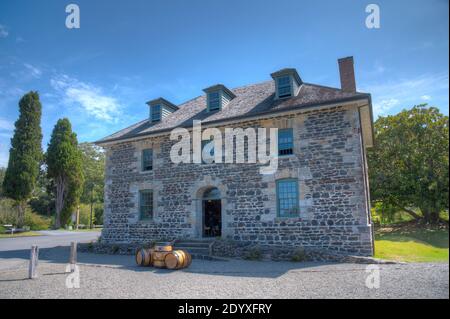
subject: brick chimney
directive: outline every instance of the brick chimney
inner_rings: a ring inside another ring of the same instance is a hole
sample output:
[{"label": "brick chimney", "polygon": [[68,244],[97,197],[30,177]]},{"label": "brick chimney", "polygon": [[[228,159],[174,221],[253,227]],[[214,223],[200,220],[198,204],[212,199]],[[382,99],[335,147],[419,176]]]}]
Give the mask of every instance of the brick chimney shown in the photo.
[{"label": "brick chimney", "polygon": [[341,89],[346,92],[356,92],[356,87],[354,71],[354,64],[353,57],[352,56],[348,57],[342,58],[338,60],[340,76],[341,85]]}]

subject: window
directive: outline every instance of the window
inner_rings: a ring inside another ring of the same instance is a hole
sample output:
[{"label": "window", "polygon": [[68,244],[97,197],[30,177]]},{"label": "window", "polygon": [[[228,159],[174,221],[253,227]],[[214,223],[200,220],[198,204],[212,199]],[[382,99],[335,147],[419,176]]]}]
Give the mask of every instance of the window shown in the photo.
[{"label": "window", "polygon": [[293,130],[294,129],[291,128],[287,129],[282,129],[278,131],[278,154],[279,156],[292,155],[293,153]]},{"label": "window", "polygon": [[291,81],[289,76],[282,76],[284,77],[280,77],[277,79],[278,93],[278,98],[290,97],[291,95]]},{"label": "window", "polygon": [[151,190],[143,190],[139,192],[139,197],[140,195],[139,201],[140,219],[143,220],[148,220],[153,218],[153,191]]},{"label": "window", "polygon": [[219,110],[220,108],[220,96],[219,92],[212,92],[208,94],[208,110],[211,111]]},{"label": "window", "polygon": [[[202,140],[202,154],[203,152],[203,148],[204,150],[205,146],[211,142],[213,143],[210,153],[210,155],[214,157],[214,141],[212,140]],[[203,164],[207,164],[207,162],[203,160],[203,153],[202,156],[202,162]],[[214,158],[213,158],[211,163],[214,163]]]},{"label": "window", "polygon": [[151,118],[152,122],[156,122],[161,120],[161,105],[154,105],[151,109]]},{"label": "window", "polygon": [[151,171],[153,168],[153,156],[152,149],[144,149],[142,152],[142,171]]},{"label": "window", "polygon": [[299,215],[298,187],[298,181],[295,179],[286,179],[277,181],[277,201],[278,217],[295,217]]}]

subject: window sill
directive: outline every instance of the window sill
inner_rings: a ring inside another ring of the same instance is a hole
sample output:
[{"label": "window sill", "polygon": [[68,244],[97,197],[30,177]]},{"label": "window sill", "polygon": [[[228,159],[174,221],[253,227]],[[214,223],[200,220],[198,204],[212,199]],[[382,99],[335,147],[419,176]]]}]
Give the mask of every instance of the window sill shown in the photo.
[{"label": "window sill", "polygon": [[291,154],[287,155],[278,155],[278,158],[281,159],[287,159],[294,158],[298,157],[294,154]]},{"label": "window sill", "polygon": [[142,219],[138,220],[138,224],[155,224],[156,222],[153,218],[151,219]]},{"label": "window sill", "polygon": [[142,174],[149,174],[154,172],[154,170],[144,170],[146,171],[140,170],[139,173]]},{"label": "window sill", "polygon": [[295,221],[300,221],[302,218],[299,216],[277,216],[274,221],[277,222],[292,220]]}]

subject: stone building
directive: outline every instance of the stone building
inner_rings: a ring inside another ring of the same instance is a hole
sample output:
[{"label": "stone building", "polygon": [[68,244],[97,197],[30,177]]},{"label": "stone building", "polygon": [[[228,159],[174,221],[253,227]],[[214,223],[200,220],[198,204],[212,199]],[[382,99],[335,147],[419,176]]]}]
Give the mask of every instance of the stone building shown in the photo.
[{"label": "stone building", "polygon": [[[157,240],[196,239],[219,237],[238,242],[245,242],[268,246],[296,247],[300,246],[322,249],[340,253],[366,256],[373,254],[373,243],[367,170],[366,149],[373,144],[371,95],[357,92],[352,57],[339,59],[341,89],[305,83],[295,69],[284,69],[272,74],[272,80],[230,90],[220,83],[204,90],[205,94],[176,106],[162,97],[148,102],[149,118],[98,141],[106,151],[105,213],[102,241],[106,243],[139,243]],[[177,140],[169,139],[173,128],[185,128],[191,132],[195,120],[201,120],[202,129],[213,127],[223,131],[227,128],[278,128],[278,169],[271,174],[260,174],[261,163],[172,163],[170,152]]]}]

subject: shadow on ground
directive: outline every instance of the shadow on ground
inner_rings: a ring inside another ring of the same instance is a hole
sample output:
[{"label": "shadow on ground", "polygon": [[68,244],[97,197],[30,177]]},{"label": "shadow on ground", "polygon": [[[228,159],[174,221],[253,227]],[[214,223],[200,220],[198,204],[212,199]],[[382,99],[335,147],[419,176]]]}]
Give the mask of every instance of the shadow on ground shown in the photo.
[{"label": "shadow on ground", "polygon": [[[151,267],[140,267],[135,264],[134,256],[124,255],[107,255],[88,253],[78,253],[77,259],[80,264],[90,267],[111,267],[128,270],[136,272],[151,272],[157,274],[166,275],[175,272],[195,273],[207,275],[215,275],[248,277],[253,278],[276,278],[292,270],[303,270],[310,267],[310,271],[320,271],[320,266],[328,264],[307,262],[303,263],[285,262],[261,261],[245,261],[241,260],[219,261],[198,260],[194,259],[190,267],[185,269],[177,270],[159,269]],[[40,248],[39,255],[39,260],[42,264],[46,262],[56,264],[67,264],[69,259],[70,247]],[[3,264],[10,263],[9,269],[15,269],[14,262],[22,267],[26,267],[26,264],[29,259],[30,250],[16,250],[14,251],[6,251],[0,252],[0,272]]]}]

